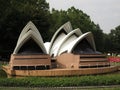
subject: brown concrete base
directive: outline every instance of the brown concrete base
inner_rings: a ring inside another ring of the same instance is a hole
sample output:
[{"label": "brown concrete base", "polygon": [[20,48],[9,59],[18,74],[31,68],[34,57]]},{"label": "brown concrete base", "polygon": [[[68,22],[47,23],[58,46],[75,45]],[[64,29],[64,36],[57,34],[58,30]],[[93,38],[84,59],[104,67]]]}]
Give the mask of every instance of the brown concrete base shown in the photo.
[{"label": "brown concrete base", "polygon": [[8,66],[3,66],[3,68],[2,66],[3,70],[7,73],[8,77],[14,77],[12,76],[19,77],[34,76],[44,76],[42,77],[47,76],[71,76],[80,75],[84,75],[99,74],[108,73],[113,72],[118,70],[118,67],[114,66],[108,67],[95,68],[91,68],[79,69],[57,69],[43,70],[10,70],[10,67]]},{"label": "brown concrete base", "polygon": [[32,54],[34,55],[30,54],[24,54],[26,55],[18,54],[11,54],[11,56],[9,64],[11,70],[12,70],[16,67],[19,68],[23,66],[23,67],[27,67],[27,69],[32,66],[34,68],[40,66],[49,66],[50,68],[51,64],[51,59],[50,55],[44,54],[40,55],[42,54]]}]

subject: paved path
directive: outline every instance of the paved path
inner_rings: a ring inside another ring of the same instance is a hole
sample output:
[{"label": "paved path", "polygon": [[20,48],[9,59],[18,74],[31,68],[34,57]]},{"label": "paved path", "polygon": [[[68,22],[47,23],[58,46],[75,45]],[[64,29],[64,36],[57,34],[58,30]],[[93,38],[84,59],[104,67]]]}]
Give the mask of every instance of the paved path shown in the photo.
[{"label": "paved path", "polygon": [[29,88],[25,87],[0,87],[0,90],[82,90],[80,89],[85,90],[86,90],[98,88],[120,88],[120,85],[111,85],[107,86],[88,86],[74,87],[45,87],[47,88],[43,87],[33,87],[35,88],[27,87]]}]

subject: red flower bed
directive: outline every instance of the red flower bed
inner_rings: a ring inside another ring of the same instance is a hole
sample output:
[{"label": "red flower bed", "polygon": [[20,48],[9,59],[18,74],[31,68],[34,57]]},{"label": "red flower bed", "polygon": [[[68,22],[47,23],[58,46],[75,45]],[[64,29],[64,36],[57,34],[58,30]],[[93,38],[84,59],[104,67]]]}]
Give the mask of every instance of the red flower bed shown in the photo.
[{"label": "red flower bed", "polygon": [[120,57],[110,57],[107,59],[111,62],[120,62]]}]

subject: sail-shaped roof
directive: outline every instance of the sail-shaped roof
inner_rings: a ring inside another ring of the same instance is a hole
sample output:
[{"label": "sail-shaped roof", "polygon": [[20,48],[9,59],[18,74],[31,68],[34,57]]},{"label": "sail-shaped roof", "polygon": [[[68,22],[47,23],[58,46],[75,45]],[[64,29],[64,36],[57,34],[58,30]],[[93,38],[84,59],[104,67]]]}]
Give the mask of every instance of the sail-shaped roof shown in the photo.
[{"label": "sail-shaped roof", "polygon": [[71,31],[72,31],[72,27],[70,22],[68,22],[66,23],[59,28],[55,33],[52,38],[50,43],[49,54],[52,55],[55,51],[56,53],[56,50],[60,44],[61,42],[67,34]]},{"label": "sail-shaped roof", "polygon": [[[49,55],[55,57],[59,55],[60,55],[60,54],[65,52],[70,53],[82,52],[86,53],[85,50],[88,49],[89,49],[88,51],[89,53],[89,50],[96,51],[96,49],[92,33],[90,32],[88,32],[84,34],[82,34],[81,30],[78,28],[74,30],[72,30],[72,27],[70,22],[68,22],[61,26],[55,33],[52,38],[50,42],[44,43],[43,42],[42,38],[38,30],[34,24],[30,21],[23,29],[19,37],[17,44],[13,53],[14,54],[16,54],[20,52],[21,50],[22,52],[21,48],[25,49],[28,45],[29,41],[31,45],[31,41],[32,43],[36,43],[36,44],[42,52],[46,54],[51,54]],[[32,48],[32,44],[30,47]],[[35,46],[34,44],[33,46]],[[37,49],[36,50],[37,52]]]},{"label": "sail-shaped roof", "polygon": [[86,44],[86,45],[89,44],[92,50],[93,48],[93,51],[96,51],[96,49],[94,41],[93,36],[91,32],[86,32],[88,33],[83,34],[77,38],[77,39],[72,42],[71,43],[69,46],[68,53],[72,53],[76,46],[79,44],[79,45],[81,44],[83,43],[80,43],[84,38],[85,42],[88,42],[86,43],[83,45],[80,47],[80,46],[78,47],[80,48],[76,48],[79,49],[83,46],[83,47],[87,49],[85,46],[85,45]]},{"label": "sail-shaped roof", "polygon": [[69,44],[76,39],[81,35],[82,35],[82,33],[80,29],[78,28],[74,30],[67,34],[67,35],[61,43],[61,44],[58,49],[57,54],[58,55],[64,52],[68,49]]},{"label": "sail-shaped roof", "polygon": [[47,53],[45,48],[43,42],[42,38],[39,32],[33,23],[30,21],[24,28],[21,33],[18,40],[17,44],[13,53],[13,54],[17,54],[22,46],[29,40],[32,39],[40,48],[45,54]]}]

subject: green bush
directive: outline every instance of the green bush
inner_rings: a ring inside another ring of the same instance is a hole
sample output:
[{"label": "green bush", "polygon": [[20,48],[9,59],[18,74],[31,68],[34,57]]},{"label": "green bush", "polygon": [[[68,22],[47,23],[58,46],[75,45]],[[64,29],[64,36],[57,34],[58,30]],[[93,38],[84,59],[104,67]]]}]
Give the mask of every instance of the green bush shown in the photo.
[{"label": "green bush", "polygon": [[0,78],[0,86],[4,86],[7,87],[5,86],[14,87],[62,87],[77,86],[93,86],[108,85],[119,85],[120,83],[120,75],[118,74],[110,74],[108,75],[102,75],[86,76],[82,76],[66,77],[33,77],[17,78]]},{"label": "green bush", "polygon": [[6,72],[0,69],[0,78],[6,78],[7,76]]}]

